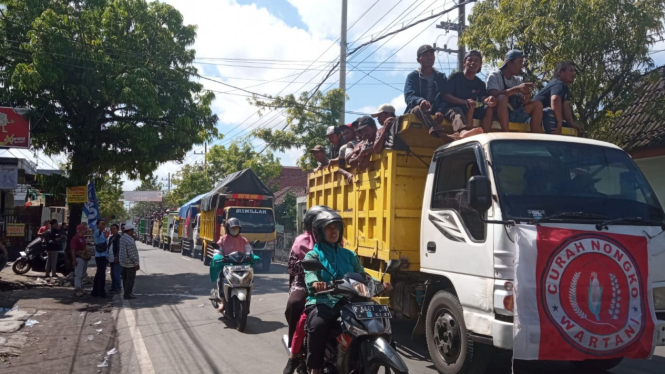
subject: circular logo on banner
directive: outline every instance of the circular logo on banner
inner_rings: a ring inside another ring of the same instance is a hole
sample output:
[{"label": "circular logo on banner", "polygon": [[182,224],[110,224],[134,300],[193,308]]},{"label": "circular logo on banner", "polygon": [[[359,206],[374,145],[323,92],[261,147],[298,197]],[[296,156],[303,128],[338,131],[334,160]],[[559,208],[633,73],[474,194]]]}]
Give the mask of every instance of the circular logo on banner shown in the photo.
[{"label": "circular logo on banner", "polygon": [[566,341],[576,348],[586,353],[601,356],[614,354],[639,339],[645,328],[645,311],[641,299],[645,297],[639,269],[633,257],[621,244],[610,238],[596,235],[575,237],[557,247],[550,256],[541,278],[540,300],[548,318]]}]

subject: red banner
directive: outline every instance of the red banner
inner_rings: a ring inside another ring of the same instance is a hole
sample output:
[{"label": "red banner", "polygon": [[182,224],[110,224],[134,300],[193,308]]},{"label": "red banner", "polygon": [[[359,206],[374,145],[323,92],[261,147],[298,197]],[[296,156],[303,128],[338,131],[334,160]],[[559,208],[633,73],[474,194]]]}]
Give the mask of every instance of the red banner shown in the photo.
[{"label": "red banner", "polygon": [[540,340],[538,360],[580,360],[618,357],[645,358],[651,356],[654,328],[649,302],[648,251],[646,237],[605,233],[585,232],[559,228],[537,227],[536,291],[540,324]]},{"label": "red banner", "polygon": [[29,120],[26,119],[13,108],[7,107],[0,107],[0,146],[14,148],[29,148],[30,142],[30,125]]}]

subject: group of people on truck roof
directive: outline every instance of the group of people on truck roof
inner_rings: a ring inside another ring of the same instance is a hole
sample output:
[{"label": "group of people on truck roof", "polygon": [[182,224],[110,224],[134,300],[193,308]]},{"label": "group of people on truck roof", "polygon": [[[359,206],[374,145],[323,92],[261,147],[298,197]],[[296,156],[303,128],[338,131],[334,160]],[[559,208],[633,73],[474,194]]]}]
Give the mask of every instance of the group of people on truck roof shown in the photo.
[{"label": "group of people on truck roof", "polygon": [[[482,56],[479,51],[471,50],[464,57],[464,70],[448,76],[434,68],[435,50],[431,45],[422,45],[417,52],[417,61],[421,66],[407,76],[404,91],[404,97],[407,105],[405,113],[417,116],[427,127],[431,136],[450,142],[489,131],[494,120],[498,121],[502,131],[509,131],[509,122],[529,123],[532,132],[544,132],[550,134],[561,134],[563,126],[583,131],[583,126],[574,120],[570,103],[571,97],[570,86],[575,78],[575,70],[572,61],[562,61],[556,64],[552,78],[545,87],[532,97],[534,83],[525,82],[522,74],[525,56],[521,50],[510,50],[496,71],[489,74],[485,83],[477,76],[482,70]],[[343,167],[359,167],[361,171],[367,167],[371,153],[379,153],[384,149],[408,150],[408,146],[398,136],[399,120],[392,105],[383,104],[370,116],[364,116],[345,126],[329,126],[326,134],[331,144],[328,151],[321,144],[310,149],[319,166],[314,171],[336,164],[340,166],[339,173],[350,181],[353,175]],[[444,119],[450,121],[453,131],[451,135],[442,128]],[[474,119],[480,120],[480,128],[473,128]],[[378,119],[379,129],[374,118]]]}]

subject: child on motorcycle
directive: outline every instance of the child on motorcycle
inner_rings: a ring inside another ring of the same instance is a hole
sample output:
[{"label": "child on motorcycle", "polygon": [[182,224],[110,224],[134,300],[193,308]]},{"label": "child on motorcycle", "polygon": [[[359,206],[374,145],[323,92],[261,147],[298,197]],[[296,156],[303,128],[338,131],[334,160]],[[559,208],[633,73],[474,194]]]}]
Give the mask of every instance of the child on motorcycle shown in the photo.
[{"label": "child on motorcycle", "polygon": [[[252,253],[252,247],[246,238],[240,235],[242,227],[240,221],[236,218],[231,218],[226,222],[225,227],[226,234],[221,237],[217,243],[219,248],[213,258],[212,263],[220,263],[223,257],[235,252],[239,252],[247,254]],[[219,313],[223,313],[225,304],[224,298],[220,298],[221,300],[219,308],[217,309]],[[211,276],[214,271],[217,276],[219,275],[221,269],[217,270],[217,266],[213,266],[211,265]],[[222,281],[218,276],[218,283]]]},{"label": "child on motorcycle", "polygon": [[[324,211],[318,214],[313,222],[312,229],[316,242],[314,249],[305,255],[305,260],[315,259],[322,263],[327,271],[305,271],[305,283],[310,293],[308,297],[306,312],[308,316],[306,325],[307,339],[307,366],[313,374],[322,374],[326,345],[332,324],[337,320],[342,304],[342,296],[328,294],[318,295],[314,293],[326,290],[333,280],[342,279],[346,273],[364,273],[364,269],[355,253],[341,246],[344,226],[341,216],[335,212]],[[387,282],[384,286],[388,291],[393,287]]]}]

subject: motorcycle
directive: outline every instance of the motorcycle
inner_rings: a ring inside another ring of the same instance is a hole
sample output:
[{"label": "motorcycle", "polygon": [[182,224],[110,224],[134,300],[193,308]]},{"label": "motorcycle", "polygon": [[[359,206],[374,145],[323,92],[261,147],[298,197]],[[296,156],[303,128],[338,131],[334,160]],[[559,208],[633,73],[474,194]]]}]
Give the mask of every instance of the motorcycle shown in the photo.
[{"label": "motorcycle", "polygon": [[[394,348],[390,321],[391,315],[388,306],[375,303],[371,298],[383,291],[383,276],[395,272],[400,267],[400,260],[390,260],[380,282],[377,282],[366,274],[348,273],[342,279],[334,280],[332,285],[327,290],[315,293],[318,295],[329,294],[342,296],[344,304],[335,325],[331,330],[325,354],[324,373],[351,374],[377,374],[382,367],[386,373],[407,374],[409,369]],[[308,271],[326,271],[325,267],[317,260],[304,260],[301,267]],[[291,354],[288,345],[288,335],[283,335],[282,342],[288,354]],[[305,367],[304,358],[301,354],[300,368]],[[306,345],[302,345],[301,352],[306,352]]]},{"label": "motorcycle", "polygon": [[[37,238],[28,244],[24,251],[20,251],[20,257],[13,264],[12,269],[15,274],[21,275],[25,274],[31,270],[38,272],[44,272],[46,268],[47,255],[44,247],[42,244],[42,238]],[[62,274],[65,276],[69,274],[66,264],[65,254],[58,252],[58,257],[56,269],[57,272]]]},{"label": "motorcycle", "polygon": [[254,255],[250,253],[234,252],[227,256],[215,257],[212,262],[221,262],[223,266],[217,278],[217,287],[211,290],[210,300],[215,309],[219,308],[222,296],[225,302],[224,316],[229,319],[235,321],[237,330],[241,332],[245,329],[248,315],[250,311],[251,298],[254,284],[253,278],[254,272],[252,265],[257,261]]}]

